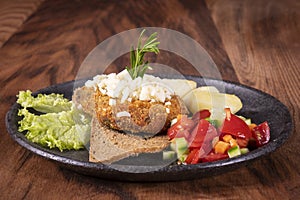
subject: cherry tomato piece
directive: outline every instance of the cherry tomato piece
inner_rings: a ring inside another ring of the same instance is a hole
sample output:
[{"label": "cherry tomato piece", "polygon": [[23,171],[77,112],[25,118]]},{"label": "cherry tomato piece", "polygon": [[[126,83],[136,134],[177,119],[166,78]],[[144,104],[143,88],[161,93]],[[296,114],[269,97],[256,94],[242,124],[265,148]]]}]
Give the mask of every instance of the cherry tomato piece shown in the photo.
[{"label": "cherry tomato piece", "polygon": [[264,122],[260,124],[252,129],[252,136],[255,140],[256,142],[256,146],[259,147],[263,146],[264,145],[269,142],[270,138],[270,130],[269,126],[267,122]]},{"label": "cherry tomato piece", "polygon": [[236,137],[237,138],[250,139],[252,135],[252,134],[248,126],[242,119],[231,113],[229,108],[225,108],[226,116],[222,126],[221,127],[220,131],[224,134],[231,134],[231,135]]}]

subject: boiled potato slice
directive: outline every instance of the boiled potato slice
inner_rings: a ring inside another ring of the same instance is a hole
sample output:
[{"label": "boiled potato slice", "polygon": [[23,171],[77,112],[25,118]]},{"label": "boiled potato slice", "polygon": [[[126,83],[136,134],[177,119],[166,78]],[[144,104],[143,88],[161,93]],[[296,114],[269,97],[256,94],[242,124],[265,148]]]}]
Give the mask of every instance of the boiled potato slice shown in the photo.
[{"label": "boiled potato slice", "polygon": [[211,111],[218,112],[223,112],[224,108],[230,107],[232,113],[236,113],[238,111],[242,108],[242,103],[240,99],[236,96],[232,94],[227,94],[215,92],[199,87],[191,91],[186,95],[183,98],[183,100],[188,109],[193,113],[203,109],[207,109]]},{"label": "boiled potato slice", "polygon": [[197,90],[202,91],[213,92],[217,92],[218,93],[219,92],[217,88],[213,86],[200,86],[202,87],[198,87]]},{"label": "boiled potato slice", "polygon": [[196,88],[197,87],[197,83],[195,81],[182,79],[162,79],[163,83],[169,86],[175,93],[177,95],[181,97],[182,97],[192,90]]}]

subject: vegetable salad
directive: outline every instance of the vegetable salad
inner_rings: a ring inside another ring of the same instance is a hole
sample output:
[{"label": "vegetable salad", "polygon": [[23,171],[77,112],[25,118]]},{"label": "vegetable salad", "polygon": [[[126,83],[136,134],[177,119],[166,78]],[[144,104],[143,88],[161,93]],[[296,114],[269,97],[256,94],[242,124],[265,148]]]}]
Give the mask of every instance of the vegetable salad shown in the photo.
[{"label": "vegetable salad", "polygon": [[190,164],[194,164],[204,162],[210,162],[238,156],[246,153],[254,149],[262,146],[269,142],[270,138],[270,129],[267,122],[264,122],[258,125],[251,123],[251,120],[231,113],[230,108],[225,108],[225,112],[226,116],[222,122],[210,119],[211,114],[209,110],[201,110],[197,112],[191,117],[184,115],[179,115],[171,127],[169,128],[167,133],[171,142],[170,149],[172,150],[163,152],[165,159],[169,159],[176,155],[179,163]]}]

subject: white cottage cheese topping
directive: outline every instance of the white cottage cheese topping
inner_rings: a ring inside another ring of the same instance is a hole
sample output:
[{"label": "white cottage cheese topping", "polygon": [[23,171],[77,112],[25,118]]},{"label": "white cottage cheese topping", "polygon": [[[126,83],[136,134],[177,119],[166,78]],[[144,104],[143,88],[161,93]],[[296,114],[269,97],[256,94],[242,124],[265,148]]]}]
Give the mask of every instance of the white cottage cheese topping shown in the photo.
[{"label": "white cottage cheese topping", "polygon": [[[117,98],[121,100],[121,104],[128,100],[130,102],[133,98],[141,100],[148,100],[154,102],[165,102],[166,99],[170,99],[174,92],[170,87],[163,83],[162,79],[151,75],[145,74],[143,78],[139,77],[133,80],[132,79],[127,71],[128,70],[124,70],[117,74],[113,73],[106,75],[98,75],[93,78],[93,80],[88,80],[85,84],[86,87],[94,87],[95,89],[98,87],[101,93],[105,94],[114,99]],[[110,101],[110,104],[114,104],[114,101]]]}]

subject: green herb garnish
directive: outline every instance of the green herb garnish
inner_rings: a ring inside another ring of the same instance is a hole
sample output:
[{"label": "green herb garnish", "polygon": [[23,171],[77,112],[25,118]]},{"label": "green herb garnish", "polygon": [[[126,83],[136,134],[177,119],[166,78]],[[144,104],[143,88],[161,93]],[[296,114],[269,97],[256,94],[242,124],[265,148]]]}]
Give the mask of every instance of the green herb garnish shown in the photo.
[{"label": "green herb garnish", "polygon": [[142,36],[145,31],[145,28],[141,33],[139,37],[137,47],[135,50],[133,46],[131,47],[130,56],[130,67],[127,66],[125,67],[130,75],[132,79],[134,79],[138,77],[143,77],[145,73],[148,68],[150,69],[152,68],[148,65],[148,61],[144,61],[144,57],[145,53],[150,52],[157,54],[159,53],[158,45],[159,43],[157,40],[157,32],[151,34],[145,42],[145,43],[142,48]]}]

